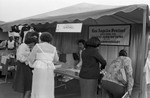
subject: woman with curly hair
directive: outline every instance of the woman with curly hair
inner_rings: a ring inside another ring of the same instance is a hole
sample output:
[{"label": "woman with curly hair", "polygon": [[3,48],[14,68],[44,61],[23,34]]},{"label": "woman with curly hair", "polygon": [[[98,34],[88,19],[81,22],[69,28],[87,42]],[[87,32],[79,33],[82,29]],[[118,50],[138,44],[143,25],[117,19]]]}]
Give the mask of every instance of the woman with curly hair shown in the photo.
[{"label": "woman with curly hair", "polygon": [[36,39],[32,37],[28,38],[26,38],[25,41],[25,43],[23,43],[17,48],[16,59],[17,60],[16,65],[17,66],[15,75],[13,85],[13,89],[18,92],[22,94],[22,98],[30,98],[31,89],[32,83],[32,69],[29,67],[27,59],[29,55],[31,50],[36,43]]},{"label": "woman with curly hair", "polygon": [[[86,43],[86,48],[87,49],[83,50],[82,54],[81,58],[82,56],[82,64],[79,76],[80,78],[81,95],[81,98],[98,98],[96,97],[97,91],[97,86],[99,77],[100,69],[104,69],[106,64],[106,62],[99,52],[100,41],[97,37],[93,37],[89,39]],[[101,67],[98,65],[101,64]]]},{"label": "woman with curly hair", "polygon": [[52,36],[51,34],[47,32],[43,32],[40,37],[40,43],[35,45],[31,53],[28,58],[30,67],[34,68],[33,73],[33,78],[32,87],[31,98],[54,98],[54,70],[56,67],[55,68],[54,63],[58,61],[59,59],[56,49],[56,47],[51,44],[52,42]]}]

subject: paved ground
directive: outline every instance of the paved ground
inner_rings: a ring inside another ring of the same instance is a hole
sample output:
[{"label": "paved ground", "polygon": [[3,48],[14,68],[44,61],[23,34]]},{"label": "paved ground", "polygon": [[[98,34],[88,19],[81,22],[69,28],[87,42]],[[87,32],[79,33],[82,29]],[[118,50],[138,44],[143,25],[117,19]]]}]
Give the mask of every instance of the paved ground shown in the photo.
[{"label": "paved ground", "polygon": [[[80,90],[78,80],[72,80],[66,83],[66,89],[65,86],[60,87],[55,89],[55,95],[56,97],[54,98],[80,98]],[[8,79],[8,83],[1,83],[4,81],[4,77],[3,77],[1,78],[0,79],[0,98],[20,98],[21,95],[13,90],[12,87],[12,79]]]},{"label": "paved ground", "polygon": [[[80,98],[80,92],[79,81],[75,79],[73,79],[66,83],[66,89],[65,86],[59,87],[60,88],[55,88],[55,98]],[[12,79],[10,79],[9,78],[8,83],[1,83],[0,86],[0,98],[22,98],[20,97],[21,95],[19,93],[15,92],[12,88]],[[101,94],[100,96],[101,93],[99,93],[99,96],[98,94],[97,98],[101,98]],[[2,82],[4,79],[5,78],[0,78],[0,82]]]}]

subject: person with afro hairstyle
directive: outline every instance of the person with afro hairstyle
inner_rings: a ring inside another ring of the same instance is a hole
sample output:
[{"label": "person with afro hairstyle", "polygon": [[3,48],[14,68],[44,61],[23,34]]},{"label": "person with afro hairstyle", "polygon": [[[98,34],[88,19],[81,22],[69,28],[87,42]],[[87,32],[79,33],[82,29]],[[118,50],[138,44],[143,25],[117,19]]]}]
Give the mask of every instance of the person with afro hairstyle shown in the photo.
[{"label": "person with afro hairstyle", "polygon": [[[104,69],[106,65],[106,62],[99,52],[100,40],[96,37],[91,37],[86,43],[86,47],[84,51],[82,53],[82,64],[81,69],[79,74],[80,80],[81,96],[81,98],[97,98],[97,88],[100,71],[100,67],[102,69]],[[101,67],[98,65],[101,64]]]}]

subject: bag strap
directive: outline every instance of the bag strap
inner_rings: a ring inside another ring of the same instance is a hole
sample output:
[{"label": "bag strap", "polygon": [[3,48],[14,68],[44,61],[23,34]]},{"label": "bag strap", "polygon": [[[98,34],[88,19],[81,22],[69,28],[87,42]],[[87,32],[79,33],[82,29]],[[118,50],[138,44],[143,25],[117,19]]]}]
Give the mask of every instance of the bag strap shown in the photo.
[{"label": "bag strap", "polygon": [[[39,45],[37,43],[37,46],[42,52],[47,58],[49,56],[45,55],[45,53]],[[55,67],[56,66],[52,65],[53,69],[55,69]]]},{"label": "bag strap", "polygon": [[41,50],[44,55],[45,55],[44,52],[38,44],[37,43],[37,47]]},{"label": "bag strap", "polygon": [[48,57],[49,56],[45,55],[45,53],[39,45],[37,43],[37,46],[48,59]]},{"label": "bag strap", "polygon": [[49,56],[45,55],[45,53],[39,45],[37,43],[37,46],[42,52],[47,58]]},{"label": "bag strap", "polygon": [[[39,45],[37,43],[37,47],[41,50],[44,55],[46,55],[43,53],[45,53]],[[56,51],[55,50],[55,52],[56,52]]]}]

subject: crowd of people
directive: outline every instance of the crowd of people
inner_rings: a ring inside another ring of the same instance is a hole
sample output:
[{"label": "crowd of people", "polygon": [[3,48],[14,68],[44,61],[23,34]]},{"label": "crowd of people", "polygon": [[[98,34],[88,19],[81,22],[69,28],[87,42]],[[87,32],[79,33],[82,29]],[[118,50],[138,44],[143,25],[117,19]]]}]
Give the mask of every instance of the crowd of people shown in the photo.
[{"label": "crowd of people", "polygon": [[[26,24],[22,25],[17,25],[19,26],[15,25],[11,27],[11,31],[5,32],[2,33],[8,33],[8,41],[7,39],[5,40],[1,40],[0,43],[0,49],[2,50],[6,49],[11,50],[16,50],[19,45],[24,42],[25,37],[27,32],[32,32],[36,32],[36,34],[38,34],[32,26],[30,26]],[[30,34],[27,35],[30,36],[31,36],[32,33]]]},{"label": "crowd of people", "polygon": [[[53,37],[50,32],[42,32],[40,36],[39,33],[34,30],[34,28],[27,25],[23,25],[25,26],[18,26],[18,29],[12,28],[13,32],[18,32],[20,36],[14,40],[13,37],[9,37],[9,39],[6,43],[6,46],[8,50],[12,50],[16,49],[16,66],[17,66],[13,84],[13,89],[18,92],[22,93],[22,98],[53,98],[55,97],[54,92],[54,75],[54,70],[57,68],[61,67],[61,65],[57,65],[57,66],[54,64],[59,62],[59,56],[56,48],[52,43]],[[99,48],[101,44],[100,40],[96,37],[91,37],[90,39],[86,41],[82,39],[78,41],[79,51],[79,55],[78,60],[79,60],[75,68],[80,69],[79,77],[81,93],[81,98],[96,98],[98,82],[99,80],[104,90],[106,90],[109,96],[109,98],[121,98],[127,91],[129,96],[130,96],[132,91],[134,80],[133,81],[132,70],[132,63],[131,59],[127,56],[127,53],[125,49],[119,51],[118,58],[114,59],[110,65],[107,65],[107,62],[103,57],[99,51]],[[101,71],[103,75],[100,75]],[[112,88],[116,88],[115,90]]]}]

